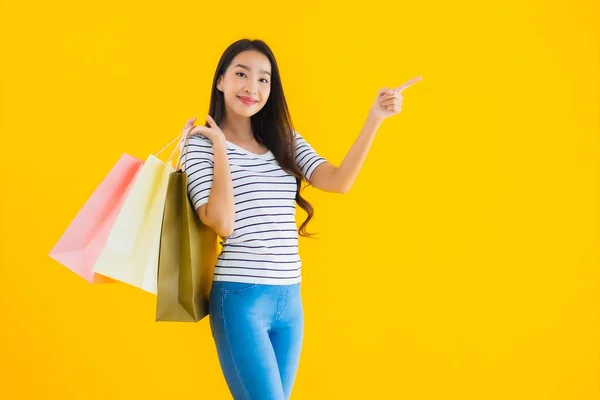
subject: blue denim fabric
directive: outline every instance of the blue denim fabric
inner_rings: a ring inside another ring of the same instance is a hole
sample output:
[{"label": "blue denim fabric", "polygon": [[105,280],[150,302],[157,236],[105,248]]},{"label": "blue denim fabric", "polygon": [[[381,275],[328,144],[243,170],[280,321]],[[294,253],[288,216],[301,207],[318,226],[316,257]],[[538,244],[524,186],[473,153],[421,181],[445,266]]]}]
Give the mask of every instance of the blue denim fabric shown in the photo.
[{"label": "blue denim fabric", "polygon": [[289,285],[274,285],[220,281],[214,281],[209,296],[209,318],[211,330],[223,374],[234,400],[289,400],[299,364],[303,338],[304,318],[300,287],[300,283]]}]

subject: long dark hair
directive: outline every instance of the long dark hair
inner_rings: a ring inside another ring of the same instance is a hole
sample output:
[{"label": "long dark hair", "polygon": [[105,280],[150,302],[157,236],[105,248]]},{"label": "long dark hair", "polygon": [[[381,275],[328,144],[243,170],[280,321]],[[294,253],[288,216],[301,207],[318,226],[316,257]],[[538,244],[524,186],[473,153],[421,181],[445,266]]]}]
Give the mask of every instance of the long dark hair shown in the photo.
[{"label": "long dark hair", "polygon": [[[271,84],[270,95],[266,103],[261,110],[251,117],[251,125],[254,136],[258,143],[266,147],[273,153],[281,168],[296,178],[297,186],[295,202],[309,215],[301,225],[298,231],[299,235],[312,238],[312,233],[306,233],[306,227],[314,215],[314,210],[311,204],[300,195],[302,180],[310,187],[310,182],[304,179],[302,172],[295,161],[294,127],[284,94],[278,66],[273,53],[267,44],[261,40],[241,39],[229,45],[223,53],[217,65],[212,85],[209,111],[209,115],[213,118],[217,125],[221,124],[225,116],[225,105],[224,94],[217,89],[217,83],[220,76],[224,74],[236,55],[244,51],[253,50],[260,52],[268,58],[271,64]],[[210,127],[207,122],[205,126]]]}]

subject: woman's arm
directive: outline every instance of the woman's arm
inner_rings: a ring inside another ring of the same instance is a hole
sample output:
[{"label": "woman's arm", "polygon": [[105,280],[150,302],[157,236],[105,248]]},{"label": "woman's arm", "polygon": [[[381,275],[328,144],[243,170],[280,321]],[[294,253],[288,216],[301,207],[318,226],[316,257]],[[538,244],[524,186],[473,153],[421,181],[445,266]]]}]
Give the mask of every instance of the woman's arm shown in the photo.
[{"label": "woman's arm", "polygon": [[339,193],[343,194],[348,192],[352,186],[365,160],[374,139],[375,135],[383,120],[370,113],[369,114],[357,138],[338,168],[327,161],[316,168],[311,177],[310,182],[312,186],[323,191]]},{"label": "woman's arm", "polygon": [[313,186],[322,190],[340,193],[345,193],[349,191],[353,184],[363,164],[379,126],[387,118],[399,114],[402,108],[403,97],[402,92],[416,83],[422,80],[422,75],[410,80],[403,84],[393,89],[386,87],[379,89],[375,99],[368,113],[368,117],[357,139],[339,167],[337,167],[327,162],[320,165],[315,169],[311,177],[310,181]]},{"label": "woman's arm", "polygon": [[198,210],[199,216],[203,223],[215,231],[219,236],[224,237],[229,236],[232,232],[234,228],[235,217],[233,187],[227,153],[226,142],[224,138],[220,140],[213,141],[213,156],[214,160],[212,185],[208,199],[208,202],[200,206]]}]

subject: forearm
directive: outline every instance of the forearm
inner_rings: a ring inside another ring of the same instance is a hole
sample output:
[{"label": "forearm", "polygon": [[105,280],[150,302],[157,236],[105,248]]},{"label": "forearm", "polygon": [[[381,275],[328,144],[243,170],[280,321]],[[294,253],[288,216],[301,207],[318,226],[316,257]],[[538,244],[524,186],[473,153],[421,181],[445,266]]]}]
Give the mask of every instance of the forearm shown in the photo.
[{"label": "forearm", "polygon": [[369,112],[367,119],[354,143],[341,163],[334,173],[337,184],[341,193],[346,193],[352,186],[365,160],[373,141],[377,131],[380,126],[382,121],[373,116]]},{"label": "forearm", "polygon": [[226,236],[230,234],[233,229],[235,214],[233,188],[225,140],[213,142],[213,155],[214,159],[213,174],[213,180],[206,210],[207,218],[212,222],[213,228],[220,236]]}]

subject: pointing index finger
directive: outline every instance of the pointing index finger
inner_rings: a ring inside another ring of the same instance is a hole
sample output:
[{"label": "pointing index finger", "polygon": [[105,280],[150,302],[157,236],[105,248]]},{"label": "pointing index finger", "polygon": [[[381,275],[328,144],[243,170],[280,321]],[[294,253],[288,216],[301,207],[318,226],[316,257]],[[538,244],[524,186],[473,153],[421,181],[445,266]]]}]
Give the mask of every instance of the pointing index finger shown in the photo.
[{"label": "pointing index finger", "polygon": [[408,81],[394,89],[394,91],[398,91],[401,92],[411,86],[415,83],[421,80],[422,80],[422,76],[419,76]]}]

